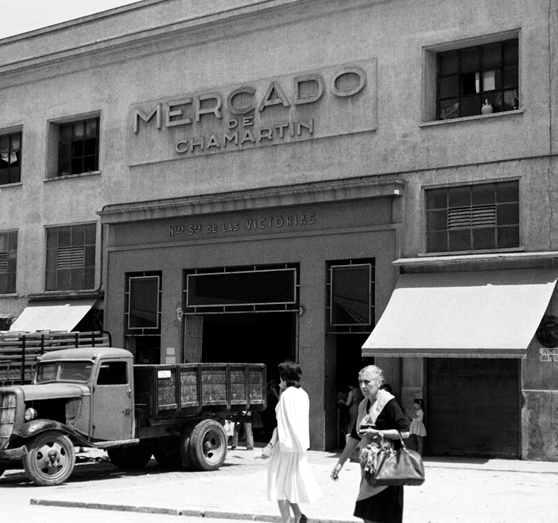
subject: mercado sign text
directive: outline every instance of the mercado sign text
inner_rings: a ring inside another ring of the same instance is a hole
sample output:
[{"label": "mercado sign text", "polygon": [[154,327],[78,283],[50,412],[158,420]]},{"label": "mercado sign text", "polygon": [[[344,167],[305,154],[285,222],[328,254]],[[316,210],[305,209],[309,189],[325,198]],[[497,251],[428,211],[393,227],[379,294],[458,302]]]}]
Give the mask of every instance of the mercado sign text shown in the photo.
[{"label": "mercado sign text", "polygon": [[376,89],[376,60],[372,59],[313,71],[259,80],[241,85],[206,90],[137,105],[131,108],[131,133],[129,151],[131,164],[153,163],[157,161],[240,150],[373,130],[377,128]]}]

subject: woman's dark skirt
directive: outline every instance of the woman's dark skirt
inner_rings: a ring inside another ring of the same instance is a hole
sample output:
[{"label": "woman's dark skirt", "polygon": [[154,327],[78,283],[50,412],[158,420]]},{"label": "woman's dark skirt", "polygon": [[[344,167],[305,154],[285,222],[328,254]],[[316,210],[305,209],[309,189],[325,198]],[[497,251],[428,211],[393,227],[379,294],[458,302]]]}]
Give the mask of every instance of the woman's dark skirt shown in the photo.
[{"label": "woman's dark skirt", "polygon": [[391,486],[376,495],[356,502],[354,514],[356,517],[376,523],[402,523],[403,515],[403,486]]}]

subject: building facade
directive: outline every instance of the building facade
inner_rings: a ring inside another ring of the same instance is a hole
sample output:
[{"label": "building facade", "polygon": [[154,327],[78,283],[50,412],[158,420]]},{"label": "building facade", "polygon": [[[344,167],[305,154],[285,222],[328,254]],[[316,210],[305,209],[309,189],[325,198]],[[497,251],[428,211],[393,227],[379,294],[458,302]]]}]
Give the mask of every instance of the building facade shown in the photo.
[{"label": "building facade", "polygon": [[[114,345],[132,350],[137,362],[263,361],[271,373],[287,357],[300,362],[311,401],[311,446],[320,450],[338,446],[337,388],[367,363],[378,363],[403,404],[410,411],[414,397],[425,398],[428,453],[558,460],[558,350],[555,283],[558,276],[558,243],[556,159],[556,1],[550,0],[473,1],[297,0],[146,0],[135,4],[0,41],[0,314],[16,316],[15,329],[59,328],[101,324],[111,333]],[[58,320],[43,322],[46,309]]]}]

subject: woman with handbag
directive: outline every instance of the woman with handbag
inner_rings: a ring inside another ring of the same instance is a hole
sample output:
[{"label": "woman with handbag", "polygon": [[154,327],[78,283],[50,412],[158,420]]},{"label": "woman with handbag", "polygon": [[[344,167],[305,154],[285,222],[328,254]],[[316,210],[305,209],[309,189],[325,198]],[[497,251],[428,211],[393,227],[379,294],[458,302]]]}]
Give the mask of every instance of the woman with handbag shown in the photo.
[{"label": "woman with handbag", "polygon": [[374,467],[374,457],[387,445],[393,445],[395,451],[402,446],[402,438],[409,438],[409,423],[393,395],[381,388],[384,380],[382,370],[373,364],[362,369],[359,374],[359,382],[364,398],[359,407],[356,425],[347,441],[345,448],[331,474],[332,480],[337,480],[344,464],[358,445],[361,450],[362,479],[355,507],[354,515],[362,519],[367,523],[402,523],[403,513],[403,485],[373,486],[371,479],[370,467]]},{"label": "woman with handbag", "polygon": [[281,514],[282,523],[306,523],[307,519],[299,507],[299,503],[313,503],[323,495],[310,470],[307,458],[307,451],[310,445],[309,432],[309,399],[307,394],[300,386],[302,372],[299,365],[291,361],[287,361],[279,364],[279,370],[281,394],[276,408],[277,420],[277,426],[273,433],[270,443],[262,450],[262,459],[271,458],[268,471],[268,481],[267,494],[268,500],[276,500]]}]

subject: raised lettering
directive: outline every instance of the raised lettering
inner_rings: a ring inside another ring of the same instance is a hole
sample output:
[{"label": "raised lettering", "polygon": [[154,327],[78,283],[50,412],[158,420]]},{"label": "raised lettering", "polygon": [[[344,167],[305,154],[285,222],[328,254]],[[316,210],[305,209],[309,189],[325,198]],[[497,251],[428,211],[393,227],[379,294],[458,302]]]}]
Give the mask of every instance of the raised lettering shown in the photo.
[{"label": "raised lettering", "polygon": [[227,98],[227,106],[230,113],[237,115],[242,115],[254,110],[255,110],[255,105],[253,102],[249,104],[242,107],[236,107],[234,103],[234,98],[239,95],[243,94],[247,94],[253,97],[257,89],[249,86],[244,86],[246,87],[241,87],[231,92]]},{"label": "raised lettering", "polygon": [[192,118],[184,118],[172,120],[173,117],[181,117],[184,113],[184,109],[176,109],[174,108],[192,104],[192,98],[186,98],[181,100],[168,102],[167,104],[166,121],[166,127],[171,127],[183,125],[187,125],[192,123]]},{"label": "raised lettering", "polygon": [[[331,85],[331,90],[334,95],[340,97],[349,97],[354,95],[363,90],[366,85],[367,79],[366,72],[362,68],[354,66],[354,67],[345,68],[340,71],[332,78]],[[359,77],[359,81],[355,86],[351,88],[346,90],[342,90],[338,88],[337,83],[339,79],[345,75],[355,75]]]},{"label": "raised lettering", "polygon": [[307,122],[309,123],[299,122],[297,124],[297,134],[299,137],[302,133],[302,129],[304,128],[308,130],[309,134],[313,134],[314,130],[314,121],[315,120],[311,119]]},{"label": "raised lettering", "polygon": [[184,153],[188,152],[188,140],[182,140],[184,141],[180,141],[176,144],[175,149],[177,153]]},{"label": "raised lettering", "polygon": [[220,148],[221,147],[216,138],[215,135],[211,135],[211,136],[206,146],[206,150],[210,149],[212,147]]},{"label": "raised lettering", "polygon": [[[325,90],[325,83],[322,77],[317,74],[311,74],[294,78],[295,96],[294,105],[299,105],[313,103],[321,99]],[[314,89],[312,89],[313,93],[304,97],[301,97],[301,88],[304,84],[309,85],[314,84]]]},{"label": "raised lettering", "polygon": [[261,112],[267,107],[278,105],[282,105],[289,108],[290,104],[285,94],[280,86],[279,82],[272,81],[265,94],[258,108],[258,111]]},{"label": "raised lettering", "polygon": [[224,134],[223,141],[223,147],[226,147],[227,143],[230,142],[234,142],[235,145],[238,145],[238,131],[235,131],[235,132],[231,134],[227,133]]},{"label": "raised lettering", "polygon": [[269,140],[273,140],[273,129],[270,127],[264,127],[259,129],[258,134],[258,141],[263,141],[261,140],[265,138]]},{"label": "raised lettering", "polygon": [[256,141],[250,129],[247,129],[244,134],[242,139],[240,142],[241,145],[248,141],[254,143]]},{"label": "raised lettering", "polygon": [[156,125],[158,129],[162,129],[162,104],[157,104],[155,108],[148,114],[140,109],[135,109],[133,115],[133,127],[134,133],[139,133],[139,120],[141,119],[146,123],[150,121],[156,115]]},{"label": "raised lettering", "polygon": [[[201,116],[205,114],[213,114],[218,120],[223,118],[221,111],[223,105],[223,101],[222,96],[218,93],[203,94],[196,98],[195,108],[196,118],[196,122],[199,122],[201,120]],[[215,102],[214,106],[202,107],[204,101],[208,101],[209,100],[214,100]]]}]

